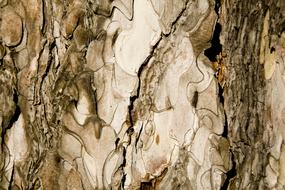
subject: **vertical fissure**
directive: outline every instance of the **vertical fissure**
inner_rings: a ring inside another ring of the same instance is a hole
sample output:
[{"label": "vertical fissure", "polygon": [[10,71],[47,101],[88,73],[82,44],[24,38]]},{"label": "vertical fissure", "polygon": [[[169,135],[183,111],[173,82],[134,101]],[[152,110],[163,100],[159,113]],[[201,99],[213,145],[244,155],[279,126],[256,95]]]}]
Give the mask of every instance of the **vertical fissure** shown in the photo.
[{"label": "vertical fissure", "polygon": [[226,178],[221,188],[219,189],[221,190],[225,190],[230,189],[227,187],[229,187],[231,180],[232,179],[237,175],[236,164],[235,160],[234,159],[234,155],[232,151],[231,150],[231,155],[232,167],[226,174]]},{"label": "vertical fissure", "polygon": [[[224,68],[223,61],[223,55],[222,50],[223,48],[221,43],[220,42],[220,37],[222,29],[222,25],[219,23],[219,19],[220,9],[221,4],[220,0],[216,0],[215,3],[215,10],[218,16],[218,21],[216,22],[212,38],[210,43],[211,45],[209,48],[204,51],[205,56],[214,64],[213,67],[216,71],[215,77],[217,78],[218,82],[218,95],[220,104],[222,104],[223,110],[224,108],[224,92],[223,85],[220,80],[224,77],[218,75],[223,75],[223,72],[221,72],[223,66]],[[223,190],[227,190],[229,186],[231,181],[237,174],[236,164],[233,152],[231,150],[231,159],[232,167],[226,174],[226,178],[221,188],[219,189]],[[228,128],[228,124],[227,115],[224,110],[224,119],[225,117],[224,125],[224,129],[222,135],[222,137],[228,139],[228,133],[229,129]]]},{"label": "vertical fissure", "polygon": [[162,38],[162,35],[159,40],[157,42],[153,47],[149,55],[144,61],[140,67],[138,71],[138,85],[136,91],[134,95],[130,97],[130,103],[128,107],[128,112],[129,116],[130,128],[128,129],[133,130],[133,125],[134,127],[135,122],[133,118],[133,114],[135,113],[132,113],[134,108],[134,104],[135,102],[138,98],[140,93],[141,85],[141,76],[144,69],[148,64],[150,60],[153,56],[154,52]]},{"label": "vertical fissure", "polygon": [[214,62],[218,61],[217,57],[222,51],[222,45],[221,45],[219,37],[220,37],[221,29],[222,28],[220,23],[217,22],[215,26],[214,31],[211,42],[211,47],[205,50],[204,53],[208,58],[211,62]]},{"label": "vertical fissure", "polygon": [[[141,83],[141,76],[142,72],[146,66],[147,66],[150,60],[153,56],[154,52],[157,48],[160,42],[163,38],[164,37],[168,37],[170,34],[171,33],[165,34],[162,33],[160,37],[156,43],[152,48],[149,54],[149,55],[144,61],[140,67],[137,74],[138,76],[138,86],[135,95],[131,96],[130,99],[130,103],[128,107],[129,120],[131,128],[132,128],[135,122],[133,120],[133,114],[132,112],[134,108],[134,103],[139,96]],[[185,6],[184,7],[174,21],[172,22],[170,31],[172,31],[175,26],[175,25],[180,19],[185,11],[186,11],[189,1],[190,2],[189,0],[185,2]]]}]

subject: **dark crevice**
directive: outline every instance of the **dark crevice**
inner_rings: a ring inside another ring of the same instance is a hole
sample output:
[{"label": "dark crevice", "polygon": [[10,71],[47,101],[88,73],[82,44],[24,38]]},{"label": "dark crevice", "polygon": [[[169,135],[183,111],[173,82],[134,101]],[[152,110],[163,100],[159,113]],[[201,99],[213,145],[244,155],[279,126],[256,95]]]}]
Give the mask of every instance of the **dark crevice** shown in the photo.
[{"label": "dark crevice", "polygon": [[[222,137],[227,138],[228,138],[228,125],[227,116],[225,112],[225,109],[224,112],[224,119],[225,117],[224,126],[224,130],[222,134]],[[220,84],[218,84],[219,88],[219,93],[218,95],[220,99],[220,102],[223,106],[224,109],[224,102],[223,89]]]},{"label": "dark crevice", "polygon": [[20,108],[18,105],[18,95],[16,91],[14,91],[13,96],[13,100],[15,104],[15,109],[13,114],[11,118],[9,118],[9,122],[8,120],[7,124],[8,125],[4,124],[5,127],[2,130],[2,139],[4,139],[5,134],[7,129],[8,129],[12,128],[13,124],[17,121],[21,113]]},{"label": "dark crevice", "polygon": [[[127,133],[130,137],[132,135],[134,131],[133,127],[136,121],[134,120],[135,116],[133,112],[134,108],[134,104],[136,100],[139,96],[140,91],[141,87],[141,76],[144,69],[146,67],[150,60],[153,56],[154,52],[162,38],[161,36],[160,38],[157,42],[153,47],[149,55],[144,61],[140,67],[137,74],[138,78],[138,84],[137,89],[134,95],[130,97],[130,103],[128,107],[128,111],[129,127],[127,131]],[[129,142],[130,145],[131,141],[131,139]]]},{"label": "dark crevice", "polygon": [[124,190],[124,188],[126,180],[126,174],[123,174],[121,182],[120,189]]},{"label": "dark crevice", "polygon": [[13,170],[15,170],[15,166],[13,165],[12,171],[11,178],[9,182],[8,190],[12,190],[13,189],[14,175],[15,171]]},{"label": "dark crevice", "polygon": [[[210,61],[213,62],[218,62],[219,65],[220,60],[218,60],[218,55],[222,53],[222,45],[220,42],[220,36],[222,27],[220,23],[217,22],[215,26],[213,35],[211,40],[211,44],[210,48],[206,49],[204,52],[205,56],[207,56]],[[226,178],[220,190],[227,190],[229,187],[231,181],[237,174],[236,163],[234,159],[234,155],[231,150],[231,152],[232,158],[231,156],[232,167],[226,174]],[[220,83],[218,83],[219,90],[218,91],[219,100],[223,107],[224,107],[224,90]],[[227,116],[225,112],[224,113],[225,121],[224,126],[224,130],[221,136],[227,139],[228,139],[228,125]],[[219,0],[215,0],[215,11],[219,17],[220,5],[221,7],[221,1]]]},{"label": "dark crevice", "polygon": [[138,136],[136,137],[135,146],[135,150],[137,154],[137,145],[141,135],[143,128],[143,126],[141,126]]},{"label": "dark crevice", "polygon": [[18,119],[21,113],[20,108],[17,104],[15,110],[14,114],[10,120],[9,126],[8,129],[12,127],[12,126]]},{"label": "dark crevice", "polygon": [[[119,169],[123,170],[121,171],[125,170],[123,169],[126,165],[126,150],[123,146],[123,158],[124,158],[122,163],[119,167]],[[120,183],[121,188],[119,189],[124,189],[125,184],[126,180],[126,173],[124,173],[121,180],[121,185]]]},{"label": "dark crevice", "polygon": [[116,150],[118,148],[118,144],[120,140],[120,138],[118,137],[115,142],[115,144]]},{"label": "dark crevice", "polygon": [[[134,108],[134,104],[135,100],[139,97],[139,95],[141,84],[141,76],[142,72],[149,62],[150,60],[153,56],[155,50],[159,44],[162,39],[162,36],[166,37],[170,35],[171,31],[170,33],[166,34],[164,34],[162,33],[160,38],[157,42],[152,48],[149,54],[149,55],[144,61],[140,67],[137,74],[139,80],[138,83],[137,91],[136,91],[135,95],[131,96],[130,99],[130,105],[128,106],[128,110],[130,126],[132,128],[135,122],[133,119],[133,113],[132,113]],[[170,32],[175,26],[175,25],[179,20],[182,16],[185,11],[186,11],[189,1],[190,0],[186,1],[185,6],[181,11],[180,13],[172,23],[171,25],[171,29]]]},{"label": "dark crevice", "polygon": [[192,99],[191,104],[194,108],[197,108],[198,99],[199,97],[198,98],[199,94],[198,91],[195,91]]},{"label": "dark crevice", "polygon": [[217,61],[217,55],[222,52],[222,45],[220,43],[220,39],[219,39],[221,31],[221,25],[220,23],[216,23],[213,36],[211,42],[211,47],[205,50],[204,52],[205,56],[207,56],[211,62],[213,62]]},{"label": "dark crevice", "polygon": [[221,4],[221,0],[215,0],[215,8],[214,8],[216,13],[219,15],[219,11]]},{"label": "dark crevice", "polygon": [[233,179],[237,174],[236,164],[234,159],[234,155],[231,151],[232,157],[232,165],[233,163],[231,170],[229,170],[226,174],[227,177],[226,178],[224,182],[224,183],[220,189],[221,190],[227,190],[230,184],[231,179]]},{"label": "dark crevice", "polygon": [[141,181],[140,190],[152,190],[153,188],[153,186],[151,182],[142,182]]},{"label": "dark crevice", "polygon": [[139,80],[138,81],[137,91],[136,91],[135,95],[131,96],[130,99],[130,105],[128,107],[129,120],[130,124],[130,128],[132,128],[134,126],[135,122],[133,119],[133,112],[132,114],[134,107],[134,103],[139,96],[141,84],[141,76],[142,72],[147,65],[149,61],[153,55],[154,51],[159,43],[161,41],[159,40],[156,45],[152,48],[152,50],[149,55],[142,64],[139,69],[137,75]]},{"label": "dark crevice", "polygon": [[[222,53],[222,46],[219,39],[221,31],[221,24],[217,22],[215,26],[213,35],[211,41],[211,47],[205,50],[204,53],[209,59],[209,60],[213,62],[217,61],[217,54],[218,56],[221,51]],[[215,0],[215,8],[214,6],[215,11],[219,19],[219,12],[221,5],[221,1],[219,0]]]},{"label": "dark crevice", "polygon": [[[224,119],[225,117],[224,125],[224,129],[222,135],[222,137],[227,138],[228,138],[228,125],[227,116],[225,112],[225,109],[224,112]],[[224,109],[224,95],[223,93],[224,91],[221,85],[218,83],[218,88],[219,88],[218,92],[218,96],[221,104],[222,104],[222,105]]]},{"label": "dark crevice", "polygon": [[153,54],[161,39],[162,38],[160,38],[157,43],[153,47],[149,55],[144,61],[140,67],[137,74],[138,78],[138,84],[137,89],[134,95],[130,97],[130,105],[128,107],[129,120],[130,124],[130,128],[132,128],[134,126],[135,120],[134,122],[132,113],[134,108],[134,103],[139,96],[141,85],[141,76],[142,72],[147,65],[149,61],[153,55]]},{"label": "dark crevice", "polygon": [[227,138],[228,138],[228,126],[226,114],[224,112],[225,121],[224,126],[224,130],[222,134],[222,137]]},{"label": "dark crevice", "polygon": [[[13,100],[15,104],[15,108],[13,116],[9,119],[9,122],[7,128],[3,128],[2,131],[2,135],[1,133],[2,140],[5,139],[6,131],[11,128],[12,128],[13,124],[18,120],[21,113],[20,107],[18,105],[18,94],[15,89],[13,95]],[[8,190],[13,189],[14,173],[15,168],[14,165],[13,165],[11,177],[9,183]],[[5,145],[8,150],[9,153],[9,150],[5,142],[1,144],[2,149],[3,149]],[[10,158],[8,162],[12,161],[10,160]],[[5,167],[5,164],[2,166]]]},{"label": "dark crevice", "polygon": [[[221,24],[217,22],[215,26],[214,32],[213,36],[211,40],[211,47],[205,50],[204,53],[208,58],[211,62],[218,62],[217,57],[222,51],[222,45],[220,42],[220,38],[221,28],[222,30]],[[221,85],[219,84],[218,83],[219,88],[218,97],[219,95],[220,102],[224,108],[224,102],[223,89]],[[224,113],[225,120],[224,129],[224,130],[222,134],[223,137],[227,138],[228,134],[228,126],[226,113]],[[221,5],[220,0],[216,0],[215,3],[215,10],[219,17],[219,10]]]}]

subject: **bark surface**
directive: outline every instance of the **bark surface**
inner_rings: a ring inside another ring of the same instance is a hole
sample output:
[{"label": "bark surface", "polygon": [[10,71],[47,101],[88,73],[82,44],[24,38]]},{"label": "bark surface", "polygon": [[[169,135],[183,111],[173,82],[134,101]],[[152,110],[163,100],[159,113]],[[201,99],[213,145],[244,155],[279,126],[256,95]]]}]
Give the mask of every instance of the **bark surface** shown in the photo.
[{"label": "bark surface", "polygon": [[239,0],[66,0],[0,0],[0,189],[147,189],[217,190],[222,189],[285,189],[285,148],[284,144],[285,108],[285,0],[243,1]]}]

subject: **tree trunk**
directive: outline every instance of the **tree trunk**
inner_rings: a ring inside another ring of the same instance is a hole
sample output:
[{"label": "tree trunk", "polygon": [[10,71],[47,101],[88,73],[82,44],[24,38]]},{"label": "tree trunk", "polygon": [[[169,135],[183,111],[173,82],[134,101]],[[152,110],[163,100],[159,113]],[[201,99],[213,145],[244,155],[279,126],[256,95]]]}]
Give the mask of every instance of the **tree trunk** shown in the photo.
[{"label": "tree trunk", "polygon": [[282,117],[285,113],[285,61],[285,3],[281,0],[248,1],[234,0],[72,0],[61,1],[40,0],[0,0],[0,172],[0,189],[176,189],[195,190],[242,189],[285,189],[285,147],[283,143],[285,121]]},{"label": "tree trunk", "polygon": [[283,143],[284,133],[282,128],[285,126],[284,118],[284,76],[283,78],[285,47],[285,2],[280,0],[272,1],[230,1],[223,2],[221,15],[223,52],[226,57],[224,60],[226,70],[225,75],[224,95],[225,99],[224,106],[227,119],[228,129],[228,139],[230,142],[236,168],[236,175],[231,180],[230,189],[285,189],[284,162],[285,155]]}]

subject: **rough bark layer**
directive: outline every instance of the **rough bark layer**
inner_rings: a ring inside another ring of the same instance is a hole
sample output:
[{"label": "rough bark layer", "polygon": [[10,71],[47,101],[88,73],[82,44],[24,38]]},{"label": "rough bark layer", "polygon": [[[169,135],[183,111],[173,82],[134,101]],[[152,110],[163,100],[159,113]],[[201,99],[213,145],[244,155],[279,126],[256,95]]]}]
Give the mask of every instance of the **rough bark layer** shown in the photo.
[{"label": "rough bark layer", "polygon": [[285,18],[285,5],[282,0],[264,2],[229,0],[220,1],[208,0],[77,0],[56,1],[45,0],[0,0],[0,172],[0,189],[190,189],[196,190],[241,189],[283,189],[285,185],[285,174],[283,170],[285,159],[283,140],[285,123],[282,116],[285,112],[284,92]]},{"label": "rough bark layer", "polygon": [[222,39],[223,47],[224,61],[226,69],[224,90],[225,104],[225,108],[228,124],[228,139],[230,143],[236,167],[236,176],[232,176],[230,185],[230,189],[284,189],[284,160],[283,145],[284,111],[284,76],[283,78],[285,47],[285,30],[284,26],[285,20],[285,6],[284,1],[233,1],[229,0],[224,2],[221,9]]}]

